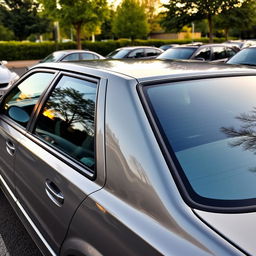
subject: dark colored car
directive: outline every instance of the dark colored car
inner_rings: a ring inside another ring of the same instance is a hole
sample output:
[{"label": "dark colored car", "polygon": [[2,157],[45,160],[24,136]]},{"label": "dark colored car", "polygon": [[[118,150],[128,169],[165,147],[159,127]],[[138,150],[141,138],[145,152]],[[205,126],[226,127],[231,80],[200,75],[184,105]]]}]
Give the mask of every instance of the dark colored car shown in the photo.
[{"label": "dark colored car", "polygon": [[136,46],[132,47],[125,47],[119,48],[110,53],[106,56],[106,58],[111,59],[151,59],[155,58],[160,54],[164,51],[163,50],[156,47],[144,46]]},{"label": "dark colored car", "polygon": [[191,44],[193,45],[184,45],[170,48],[157,57],[157,59],[188,59],[206,61],[213,61],[224,62],[226,61],[233,56],[239,51],[237,48],[231,46],[220,44],[195,45]]},{"label": "dark colored car", "polygon": [[238,64],[245,65],[256,66],[256,46],[250,46],[252,47],[245,48],[243,49],[234,56],[227,61],[227,64]]},{"label": "dark colored car", "polygon": [[62,50],[60,51],[56,51],[52,53],[39,62],[41,63],[48,62],[55,62],[74,61],[93,60],[101,59],[105,59],[106,58],[97,53],[92,51],[84,50]]},{"label": "dark colored car", "polygon": [[77,256],[142,256],[174,256],[211,256],[215,255],[228,256],[255,255],[256,205],[255,109],[256,95],[256,71],[246,68],[238,68],[226,65],[216,65],[199,62],[149,60],[119,61],[112,60],[103,62],[71,63],[43,63],[31,69],[3,96],[0,105],[0,181],[1,187],[27,229],[44,255]]}]

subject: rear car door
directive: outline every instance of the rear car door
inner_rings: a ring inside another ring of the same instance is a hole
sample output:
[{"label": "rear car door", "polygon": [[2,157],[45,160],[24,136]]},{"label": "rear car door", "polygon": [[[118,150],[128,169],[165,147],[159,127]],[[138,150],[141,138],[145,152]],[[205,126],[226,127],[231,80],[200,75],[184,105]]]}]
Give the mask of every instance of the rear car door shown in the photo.
[{"label": "rear car door", "polygon": [[41,101],[35,113],[33,121],[28,124],[28,132],[22,136],[16,150],[15,166],[17,199],[29,218],[29,222],[33,223],[36,232],[48,250],[52,255],[58,255],[62,243],[64,239],[70,222],[77,208],[86,197],[89,194],[101,188],[102,184],[96,184],[95,179],[95,172],[96,168],[95,159],[95,125],[96,99],[99,80],[71,74],[72,73],[60,73]]}]

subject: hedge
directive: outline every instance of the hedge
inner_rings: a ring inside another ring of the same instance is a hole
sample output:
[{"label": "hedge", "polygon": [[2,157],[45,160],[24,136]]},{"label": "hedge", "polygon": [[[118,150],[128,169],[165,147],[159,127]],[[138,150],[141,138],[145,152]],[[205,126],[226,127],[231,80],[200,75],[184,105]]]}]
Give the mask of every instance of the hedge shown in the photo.
[{"label": "hedge", "polygon": [[[74,42],[61,43],[49,42],[34,43],[30,42],[21,42],[12,41],[8,42],[0,42],[0,60],[5,60],[9,61],[16,60],[28,60],[41,59],[45,57],[52,52],[57,50],[72,49],[76,49],[76,43]],[[191,43],[191,40],[136,40],[132,41],[128,39],[122,39],[118,40],[98,41],[95,42],[87,41],[82,42],[82,48],[94,51],[104,56],[117,48],[126,46],[145,45],[155,46],[158,47],[165,44],[171,44],[175,43],[182,44]],[[205,43],[209,42],[209,38],[202,38],[198,41]],[[219,43],[225,40],[222,38],[215,38],[214,41]]]}]

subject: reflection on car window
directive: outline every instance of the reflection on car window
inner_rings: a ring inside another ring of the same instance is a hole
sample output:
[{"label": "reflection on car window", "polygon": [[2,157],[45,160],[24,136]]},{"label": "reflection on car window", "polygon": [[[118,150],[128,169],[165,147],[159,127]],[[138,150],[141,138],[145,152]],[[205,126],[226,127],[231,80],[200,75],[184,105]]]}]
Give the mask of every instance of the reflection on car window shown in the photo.
[{"label": "reflection on car window", "polygon": [[256,77],[230,77],[228,78],[220,78],[196,80],[149,87],[145,87],[146,93],[151,104],[153,113],[158,124],[170,153],[174,152],[175,156],[183,170],[186,178],[184,181],[189,183],[195,193],[203,198],[214,200],[240,200],[256,198],[256,94]]},{"label": "reflection on car window", "polygon": [[212,60],[216,60],[225,58],[227,57],[225,49],[225,47],[213,47]]},{"label": "reflection on car window", "polygon": [[79,54],[77,53],[73,53],[75,54],[70,54],[63,58],[62,61],[79,61]]},{"label": "reflection on car window", "polygon": [[200,50],[195,54],[194,59],[199,59],[210,60],[211,58],[211,52],[210,48],[206,47],[208,48],[204,48]]},{"label": "reflection on car window", "polygon": [[[11,90],[5,99],[2,105],[4,108],[4,114],[8,115],[8,111],[11,106],[16,106],[23,109],[30,116],[39,98],[42,93],[50,83],[53,78],[54,74],[52,73],[47,73],[40,72],[33,74],[26,79],[17,86]],[[24,127],[27,125],[27,121],[26,123],[21,123]]]},{"label": "reflection on car window", "polygon": [[164,59],[189,59],[196,50],[196,48],[190,48],[176,47],[178,48],[173,48],[166,50],[166,51],[159,55],[159,58]]},{"label": "reflection on car window", "polygon": [[135,49],[137,50],[133,50],[127,57],[128,58],[139,58],[144,57],[144,49]]},{"label": "reflection on car window", "polygon": [[86,60],[99,59],[98,56],[95,55],[90,53],[81,53],[80,56],[81,56],[81,60]]},{"label": "reflection on car window", "polygon": [[88,81],[67,76],[63,76],[47,101],[39,118],[36,125],[35,132],[42,139],[53,146],[63,151],[70,156],[91,169],[94,170],[95,163],[94,148],[94,130],[95,126],[94,123],[96,94],[96,84]]}]

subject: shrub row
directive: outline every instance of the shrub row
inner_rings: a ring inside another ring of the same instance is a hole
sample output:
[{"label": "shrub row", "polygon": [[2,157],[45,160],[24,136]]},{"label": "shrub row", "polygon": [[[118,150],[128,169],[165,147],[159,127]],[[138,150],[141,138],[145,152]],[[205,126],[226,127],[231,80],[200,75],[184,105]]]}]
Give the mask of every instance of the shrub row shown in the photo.
[{"label": "shrub row", "polygon": [[[42,59],[52,52],[57,50],[72,49],[76,49],[76,43],[74,42],[61,43],[47,42],[38,43],[26,42],[15,42],[0,42],[0,60],[8,60],[6,61],[17,60]],[[120,47],[138,45],[147,45],[154,46],[158,47],[165,44],[171,44],[175,43],[180,44],[191,43],[191,40],[136,40],[132,41],[128,39],[119,39],[121,40],[97,41],[98,42],[84,41],[82,44],[82,48],[94,51],[104,56],[115,49]],[[204,43],[208,43],[210,39],[206,38],[201,38],[200,41]],[[225,40],[222,38],[216,38],[214,41],[219,43]]]}]

